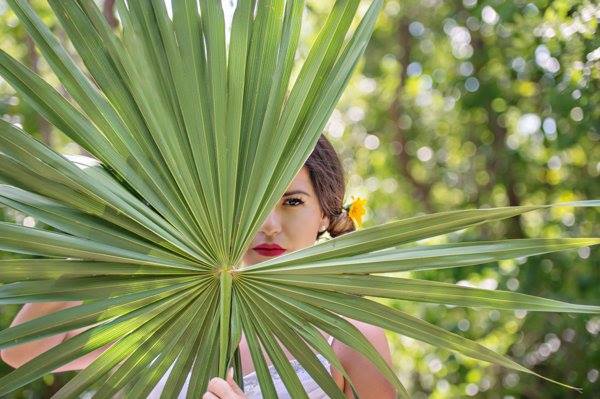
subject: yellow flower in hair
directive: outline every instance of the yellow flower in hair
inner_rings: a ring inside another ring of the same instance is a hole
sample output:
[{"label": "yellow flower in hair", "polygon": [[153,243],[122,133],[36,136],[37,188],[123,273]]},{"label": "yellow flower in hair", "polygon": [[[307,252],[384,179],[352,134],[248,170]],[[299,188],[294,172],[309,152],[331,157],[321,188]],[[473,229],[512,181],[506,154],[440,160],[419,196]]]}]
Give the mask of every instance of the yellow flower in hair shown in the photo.
[{"label": "yellow flower in hair", "polygon": [[353,195],[353,199],[348,209],[348,215],[353,221],[356,227],[362,227],[362,221],[363,217],[366,212],[366,206],[367,200],[359,196],[355,200]]}]

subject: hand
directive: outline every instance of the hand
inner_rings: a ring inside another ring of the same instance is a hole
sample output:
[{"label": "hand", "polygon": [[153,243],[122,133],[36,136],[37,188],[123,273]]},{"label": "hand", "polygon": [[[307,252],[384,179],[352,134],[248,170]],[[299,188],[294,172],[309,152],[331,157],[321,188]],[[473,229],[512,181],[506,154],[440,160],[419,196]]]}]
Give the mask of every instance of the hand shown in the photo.
[{"label": "hand", "polygon": [[221,378],[215,377],[210,380],[207,388],[207,392],[203,395],[202,399],[247,399],[244,393],[236,383],[233,378],[233,368],[230,368],[227,373],[227,381]]}]

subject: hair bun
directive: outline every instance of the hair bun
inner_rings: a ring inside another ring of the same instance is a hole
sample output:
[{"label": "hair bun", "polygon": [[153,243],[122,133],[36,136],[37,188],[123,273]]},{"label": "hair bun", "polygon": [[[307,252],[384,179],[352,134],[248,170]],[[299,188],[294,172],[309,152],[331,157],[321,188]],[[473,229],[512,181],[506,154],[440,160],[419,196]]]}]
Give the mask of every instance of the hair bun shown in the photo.
[{"label": "hair bun", "polygon": [[347,233],[357,230],[353,220],[350,217],[348,212],[344,208],[331,222],[327,230],[332,238]]}]

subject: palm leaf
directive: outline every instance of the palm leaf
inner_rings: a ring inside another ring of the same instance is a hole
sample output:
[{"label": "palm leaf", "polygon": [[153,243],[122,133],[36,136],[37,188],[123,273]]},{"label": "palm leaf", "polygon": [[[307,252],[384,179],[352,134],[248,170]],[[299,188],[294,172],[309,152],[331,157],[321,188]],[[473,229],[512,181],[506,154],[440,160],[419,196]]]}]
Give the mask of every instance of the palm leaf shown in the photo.
[{"label": "palm leaf", "polygon": [[0,333],[0,348],[10,347],[18,342],[23,343],[86,326],[120,316],[178,292],[190,288],[198,282],[194,280],[174,284],[170,284],[154,288],[147,288],[131,294],[127,294],[112,298],[98,300],[62,310],[15,326]]},{"label": "palm leaf", "polygon": [[211,377],[224,375],[227,367],[234,366],[238,383],[242,383],[239,341],[244,333],[264,398],[278,396],[267,365],[270,359],[293,398],[307,395],[281,347],[286,347],[330,397],[344,397],[314,353],[319,352],[357,388],[318,330],[326,332],[368,358],[404,398],[410,395],[368,339],[346,318],[358,320],[481,360],[531,374],[527,368],[474,342],[365,297],[374,297],[497,309],[598,314],[600,306],[569,303],[517,293],[476,289],[444,283],[397,277],[388,273],[467,266],[595,245],[599,238],[530,239],[426,245],[414,244],[420,240],[554,206],[599,206],[600,201],[454,211],[414,217],[361,230],[264,262],[243,268],[240,261],[259,227],[310,154],[368,42],[383,1],[373,0],[359,19],[360,0],[336,0],[294,82],[291,77],[301,30],[304,1],[240,0],[235,8],[228,45],[220,0],[174,0],[171,18],[162,0],[117,2],[122,31],[113,32],[92,0],[48,1],[83,63],[81,69],[25,0],[8,1],[69,94],[69,99],[4,52],[0,50],[0,74],[39,113],[96,159],[91,163],[61,155],[17,127],[0,120],[0,202],[50,225],[54,231],[0,223],[0,249],[38,257],[0,261],[0,303],[82,300],[82,304],[0,331],[0,349],[84,327],[92,326],[0,379],[0,395],[5,395],[71,361],[111,343],[110,347],[55,394],[56,398],[74,398],[86,391],[101,399],[123,391],[129,397],[145,397],[166,373],[163,397],[176,397],[188,380],[188,398],[203,394]]},{"label": "palm leaf", "polygon": [[[160,300],[101,325],[86,331],[51,349],[4,377],[0,391],[3,395],[38,378],[42,375],[51,372],[56,368],[95,350],[123,336],[127,337],[141,328],[148,329],[149,327],[158,328],[161,324],[166,323],[174,311],[181,308],[184,303],[181,299],[190,296],[194,291],[185,291]],[[144,331],[144,333],[136,335],[138,339],[143,337],[148,331]]]}]

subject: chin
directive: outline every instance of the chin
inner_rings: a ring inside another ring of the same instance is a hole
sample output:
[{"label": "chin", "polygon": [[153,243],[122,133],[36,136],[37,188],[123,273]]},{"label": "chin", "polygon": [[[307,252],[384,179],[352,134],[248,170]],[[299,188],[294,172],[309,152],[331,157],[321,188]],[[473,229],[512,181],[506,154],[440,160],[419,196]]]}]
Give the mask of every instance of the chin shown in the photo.
[{"label": "chin", "polygon": [[269,257],[264,257],[258,254],[250,258],[245,259],[242,261],[242,265],[245,266],[250,266],[261,262],[267,258]]}]

